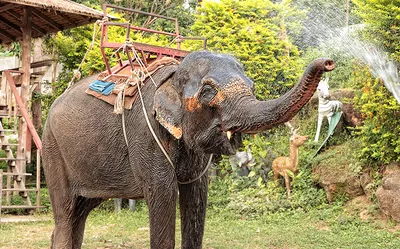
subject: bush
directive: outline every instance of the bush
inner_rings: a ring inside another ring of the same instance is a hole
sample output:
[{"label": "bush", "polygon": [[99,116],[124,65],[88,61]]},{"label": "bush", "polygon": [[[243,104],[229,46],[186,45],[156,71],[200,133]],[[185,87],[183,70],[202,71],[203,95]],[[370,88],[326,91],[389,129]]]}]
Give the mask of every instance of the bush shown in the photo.
[{"label": "bush", "polygon": [[355,99],[356,106],[364,119],[363,124],[360,129],[356,134],[360,135],[363,147],[360,154],[360,159],[369,163],[388,163],[394,161],[400,161],[400,105],[384,86],[382,80],[373,78],[367,70],[369,69],[360,67],[354,71],[353,79],[357,85],[361,89]]},{"label": "bush", "polygon": [[[230,210],[243,216],[254,217],[267,214],[299,210],[307,211],[326,203],[326,198],[323,190],[315,186],[314,182],[311,175],[311,169],[308,163],[310,156],[315,153],[315,149],[312,143],[304,145],[300,150],[299,157],[300,170],[296,175],[292,175],[291,186],[292,194],[291,199],[287,197],[286,189],[282,177],[280,177],[277,185],[273,180],[273,174],[271,170],[271,162],[278,156],[287,156],[289,153],[289,135],[288,128],[281,126],[254,138],[248,138],[243,141],[246,148],[248,143],[252,144],[252,153],[255,158],[255,164],[251,169],[249,176],[239,176],[231,170],[228,159],[224,157],[218,167],[222,173],[216,181],[211,182],[209,194],[209,206],[211,209],[224,210]],[[307,127],[305,126],[303,131],[299,131],[299,133],[309,135],[306,131]]]}]

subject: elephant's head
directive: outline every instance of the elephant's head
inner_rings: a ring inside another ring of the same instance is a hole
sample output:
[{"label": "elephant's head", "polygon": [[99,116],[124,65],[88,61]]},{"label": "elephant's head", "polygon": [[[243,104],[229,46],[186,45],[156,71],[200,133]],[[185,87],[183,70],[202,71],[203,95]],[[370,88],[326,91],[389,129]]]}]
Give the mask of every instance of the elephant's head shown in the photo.
[{"label": "elephant's head", "polygon": [[193,150],[217,154],[234,154],[241,141],[241,133],[256,133],[276,126],[289,120],[309,101],[317,87],[323,72],[332,70],[335,66],[331,59],[317,59],[309,65],[299,83],[284,95],[277,99],[266,101],[258,101],[253,94],[254,84],[245,74],[242,66],[233,56],[212,53],[207,51],[190,53],[182,62],[172,78],[157,89],[155,96],[154,110],[156,114],[156,118],[176,139],[181,139]]}]

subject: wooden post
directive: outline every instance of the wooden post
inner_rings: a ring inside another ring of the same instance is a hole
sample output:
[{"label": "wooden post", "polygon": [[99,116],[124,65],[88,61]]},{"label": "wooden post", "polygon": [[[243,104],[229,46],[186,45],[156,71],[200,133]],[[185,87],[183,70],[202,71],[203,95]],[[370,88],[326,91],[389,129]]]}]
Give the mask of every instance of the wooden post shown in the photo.
[{"label": "wooden post", "polygon": [[26,123],[28,128],[29,128],[31,134],[36,145],[39,150],[42,150],[42,144],[39,136],[34,128],[33,123],[30,121],[29,116],[27,109],[18,93],[18,91],[15,85],[13,78],[11,74],[12,73],[11,69],[6,71],[6,76],[9,83],[10,88],[14,95],[16,102],[20,108],[21,115],[26,119]]},{"label": "wooden post", "polygon": [[2,191],[3,187],[3,171],[4,170],[0,169],[0,223],[1,221],[2,204],[2,198],[3,194],[2,196],[3,190]]},{"label": "wooden post", "polygon": [[40,210],[41,202],[40,197],[40,193],[41,185],[40,187],[41,181],[40,182],[41,172],[40,151],[38,148],[36,151],[36,186],[37,190],[36,195],[36,212],[39,212]]},{"label": "wooden post", "polygon": [[[32,8],[29,6],[25,6],[23,10],[22,23],[21,29],[23,34],[22,35],[22,66],[21,71],[23,72],[22,76],[21,91],[21,96],[22,102],[27,108],[29,103],[30,74],[31,66],[31,45],[32,23]],[[24,118],[20,118],[19,124],[18,137],[19,135],[18,142],[19,144],[17,152],[17,159],[25,159],[26,150],[27,126],[27,122]],[[18,172],[26,173],[26,160],[17,160],[17,164]],[[21,180],[20,184],[16,184],[21,188],[25,188],[25,176],[21,176],[20,180]],[[23,196],[24,198],[28,197],[26,191]],[[28,205],[30,205],[29,198],[26,199]]]}]

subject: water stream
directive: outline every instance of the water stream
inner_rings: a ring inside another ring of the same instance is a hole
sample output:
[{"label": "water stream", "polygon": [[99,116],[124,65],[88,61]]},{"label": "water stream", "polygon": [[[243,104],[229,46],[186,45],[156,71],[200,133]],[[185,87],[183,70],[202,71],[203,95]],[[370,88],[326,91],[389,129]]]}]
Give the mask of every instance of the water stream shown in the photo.
[{"label": "water stream", "polygon": [[[398,68],[395,62],[391,60],[384,51],[379,48],[357,38],[357,33],[363,29],[365,25],[360,23],[355,25],[351,25],[347,28],[342,28],[347,26],[346,23],[345,13],[343,13],[343,8],[337,8],[344,1],[337,0],[333,0],[330,6],[320,6],[320,13],[311,17],[306,21],[307,32],[308,36],[306,41],[302,41],[308,43],[319,44],[323,54],[329,57],[332,50],[339,51],[345,55],[355,58],[369,67],[373,76],[382,79],[386,88],[390,91],[400,104],[400,82]],[[327,11],[329,7],[330,11]]]},{"label": "water stream", "polygon": [[339,31],[335,37],[331,37],[330,44],[336,46],[336,48],[353,57],[357,59],[366,65],[368,65],[371,72],[373,76],[377,78],[381,78],[384,83],[385,87],[390,91],[400,104],[400,82],[397,67],[395,62],[389,59],[387,55],[381,50],[376,47],[352,37],[352,31],[346,28],[340,32]]}]

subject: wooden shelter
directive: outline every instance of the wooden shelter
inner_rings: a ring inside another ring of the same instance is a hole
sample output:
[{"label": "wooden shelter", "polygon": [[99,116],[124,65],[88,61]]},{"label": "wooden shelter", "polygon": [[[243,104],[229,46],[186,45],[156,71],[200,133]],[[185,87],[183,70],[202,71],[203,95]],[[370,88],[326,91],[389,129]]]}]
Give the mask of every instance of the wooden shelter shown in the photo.
[{"label": "wooden shelter", "polygon": [[[5,44],[17,41],[22,44],[22,64],[21,68],[3,71],[1,80],[0,95],[7,95],[6,101],[0,101],[0,120],[13,119],[13,123],[17,123],[18,137],[17,143],[10,143],[8,139],[10,130],[3,129],[3,123],[0,121],[0,140],[1,148],[7,156],[0,159],[7,162],[7,172],[0,171],[0,215],[2,208],[40,208],[40,161],[41,141],[32,123],[29,111],[30,95],[32,88],[32,66],[44,64],[42,63],[31,63],[32,38],[36,38],[51,33],[95,22],[104,18],[101,12],[69,0],[0,0],[0,43]],[[30,159],[31,144],[32,138],[37,148],[37,171],[36,188],[27,189],[25,183],[25,177],[31,175],[26,170],[26,164]],[[11,194],[23,196],[24,204],[19,206],[11,205]],[[37,203],[33,206],[28,195],[29,190],[36,192]],[[6,205],[2,205],[3,193],[6,197]],[[6,178],[6,188],[3,188],[3,177]],[[16,146],[16,158],[11,148]],[[14,100],[17,104],[13,104]]]}]

